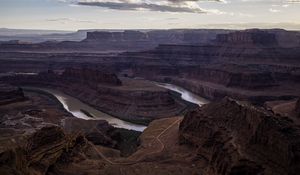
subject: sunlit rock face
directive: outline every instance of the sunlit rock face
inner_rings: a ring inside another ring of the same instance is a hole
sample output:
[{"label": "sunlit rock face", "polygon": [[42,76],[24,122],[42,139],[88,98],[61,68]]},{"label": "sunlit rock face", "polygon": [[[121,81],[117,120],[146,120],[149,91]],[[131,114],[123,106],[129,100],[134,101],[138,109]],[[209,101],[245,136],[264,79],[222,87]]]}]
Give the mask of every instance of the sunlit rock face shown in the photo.
[{"label": "sunlit rock face", "polygon": [[206,171],[210,174],[273,174],[277,175],[284,174],[296,174],[300,169],[299,159],[300,157],[300,128],[294,124],[289,120],[276,116],[262,109],[256,108],[228,98],[226,98],[218,102],[212,103],[204,106],[196,111],[190,112],[186,115],[180,126],[180,142],[184,144],[188,144],[196,146],[198,150],[197,154],[199,159],[209,166]]}]

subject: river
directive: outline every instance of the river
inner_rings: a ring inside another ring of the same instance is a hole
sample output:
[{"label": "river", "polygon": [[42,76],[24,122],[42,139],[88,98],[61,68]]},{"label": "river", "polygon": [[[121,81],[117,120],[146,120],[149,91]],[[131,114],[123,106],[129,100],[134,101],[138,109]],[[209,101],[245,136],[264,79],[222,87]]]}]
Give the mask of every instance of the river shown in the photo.
[{"label": "river", "polygon": [[181,94],[181,98],[184,100],[198,105],[201,106],[204,104],[206,104],[210,102],[204,98],[201,97],[185,89],[175,85],[164,83],[155,83],[159,86],[173,91],[177,92]]},{"label": "river", "polygon": [[[129,129],[139,131],[143,131],[147,126],[127,122],[112,116],[102,112],[84,103],[79,100],[60,91],[44,88],[35,88],[31,87],[26,89],[36,90],[40,90],[51,94],[56,97],[66,110],[71,113],[75,117],[87,120],[105,120],[109,123],[115,127]],[[155,84],[159,86],[170,90],[175,91],[181,94],[181,98],[192,103],[198,104],[200,106],[203,104],[208,103],[208,101],[182,88],[174,85],[161,83],[157,83]],[[88,114],[87,114],[82,111],[86,111]],[[88,116],[89,113],[92,116]]]}]

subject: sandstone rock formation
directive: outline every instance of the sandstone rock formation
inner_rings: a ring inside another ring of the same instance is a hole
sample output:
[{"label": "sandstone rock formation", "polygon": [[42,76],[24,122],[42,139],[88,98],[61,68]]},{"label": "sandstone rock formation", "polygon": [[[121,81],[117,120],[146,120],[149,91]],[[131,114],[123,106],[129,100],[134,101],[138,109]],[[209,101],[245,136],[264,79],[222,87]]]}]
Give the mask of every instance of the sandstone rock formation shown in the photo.
[{"label": "sandstone rock formation", "polygon": [[[94,148],[102,145],[109,149],[112,154],[126,156],[134,152],[139,144],[138,139],[140,132],[123,129],[115,128],[108,124],[108,122],[101,120],[85,120],[73,117],[62,108],[56,99],[46,94],[25,91],[25,95],[29,100],[0,106],[0,174],[7,175],[15,174],[34,175],[48,174],[56,164],[66,164],[92,158],[86,161],[92,162],[94,157],[99,158]],[[78,172],[71,169],[72,174],[78,174]],[[100,160],[94,164],[102,164]],[[92,167],[89,163],[89,169]]]},{"label": "sandstone rock formation", "polygon": [[86,41],[88,40],[105,41],[139,41],[147,39],[147,34],[142,32],[136,31],[126,30],[123,32],[87,32],[87,36]]},{"label": "sandstone rock formation", "polygon": [[179,175],[202,174],[201,167],[196,167],[191,157],[195,157],[190,149],[190,147],[179,145],[177,140],[178,128],[181,118],[175,117],[172,118],[162,119],[151,123],[150,128],[141,137],[142,146],[138,148],[138,151],[128,157],[120,157],[120,153],[116,150],[98,145],[93,144],[84,138],[81,134],[75,133],[64,133],[59,127],[49,127],[43,128],[32,135],[28,139],[24,139],[23,146],[19,146],[14,148],[11,147],[5,150],[0,150],[0,173],[4,175],[16,174],[33,175],[51,174],[55,175],[68,174],[72,175],[78,174],[99,175],[113,174],[111,175],[126,174],[139,175],[137,174],[150,175],[156,174],[161,175]]},{"label": "sandstone rock formation", "polygon": [[68,133],[74,133],[79,132],[84,134],[88,140],[92,142],[97,145],[101,144],[102,145],[110,147],[115,147],[116,143],[109,135],[113,133],[114,128],[105,121],[103,120],[96,121],[92,120],[83,120],[75,118],[66,118],[64,122],[63,129]]},{"label": "sandstone rock formation", "polygon": [[[36,72],[52,68],[57,70],[61,70],[67,67],[79,67],[83,64],[87,67],[99,69],[104,67],[107,70],[111,70],[117,74],[132,77],[142,77],[157,81],[170,80],[169,83],[174,83],[183,87],[204,97],[214,100],[229,96],[243,100],[246,99],[263,103],[269,100],[288,100],[300,97],[300,69],[299,59],[300,51],[297,39],[299,32],[281,30],[277,29],[271,30],[263,30],[253,29],[240,31],[189,30],[148,31],[138,32],[134,31],[116,32],[103,32],[112,37],[115,33],[120,40],[110,39],[104,42],[100,41],[103,36],[97,36],[98,32],[94,32],[95,36],[90,36],[87,40],[77,44],[66,42],[58,44],[54,44],[55,47],[69,47],[77,50],[78,52],[61,53],[61,51],[52,51],[48,44],[44,44],[45,48],[50,48],[45,52],[37,52],[28,48],[29,52],[6,52],[10,46],[4,47],[5,51],[0,54],[3,59],[0,69],[4,72],[14,71],[27,72],[33,71]],[[106,51],[111,51],[110,48],[135,47],[144,47],[142,43],[148,43],[154,42],[158,47],[146,51],[117,53],[99,53],[97,47],[100,46]],[[208,35],[209,40],[215,39],[219,32],[230,38],[227,42],[208,42],[202,43],[201,39]],[[80,52],[80,47],[87,47],[93,51],[88,53]],[[132,36],[132,40],[123,38],[124,34]],[[291,45],[284,44],[291,40]],[[16,58],[12,61],[6,58]],[[113,47],[110,43],[118,44]],[[200,44],[194,40],[201,40]],[[290,38],[296,38],[294,41]],[[139,46],[135,45],[139,42]]]},{"label": "sandstone rock formation", "polygon": [[60,90],[100,110],[113,116],[116,116],[122,119],[138,123],[147,124],[154,119],[173,116],[177,115],[185,111],[189,106],[189,104],[181,100],[179,94],[170,91],[143,80],[137,80],[125,78],[121,81],[115,74],[105,73],[101,71],[97,71],[92,69],[80,69],[68,68],[61,74],[55,73],[51,71],[46,72],[42,72],[37,75],[19,75],[4,77],[2,79],[7,82],[11,82],[12,84],[53,88]]},{"label": "sandstone rock formation", "polygon": [[[88,52],[127,51],[149,50],[161,44],[169,44],[192,43],[207,43],[214,39],[217,34],[230,32],[227,30],[208,30],[204,29],[186,30],[179,29],[177,30],[161,30],[139,31],[132,30],[102,31],[93,30],[81,31],[64,35],[55,35],[39,36],[43,38],[20,37],[16,36],[15,37],[11,36],[9,40],[17,40],[13,42],[0,42],[0,50],[7,51],[7,50],[14,51],[23,51],[27,50],[36,51],[48,51],[50,50],[54,52]],[[19,42],[18,40],[32,41],[33,40],[44,41],[40,43],[35,41],[34,43],[28,42]],[[52,40],[56,40],[60,42],[48,42]],[[73,39],[74,36],[77,39]]]},{"label": "sandstone rock formation", "polygon": [[86,142],[83,136],[78,135],[74,135],[66,136],[63,130],[57,127],[45,127],[40,130],[32,135],[23,145],[20,145],[15,148],[11,149],[5,151],[1,150],[0,159],[0,170],[1,174],[5,175],[14,174],[35,175],[39,175],[46,174],[50,167],[55,163],[66,153],[73,149],[78,148]]},{"label": "sandstone rock formation", "polygon": [[116,86],[120,86],[122,83],[115,74],[110,73],[106,73],[102,71],[91,69],[84,68],[80,69],[73,68],[69,68],[65,70],[61,76],[68,81],[79,82],[83,83],[94,84],[97,86],[97,84],[104,84]]},{"label": "sandstone rock formation", "polygon": [[197,159],[207,165],[206,174],[277,174],[292,174],[296,175],[299,171],[300,165],[298,160],[300,155],[300,141],[299,136],[300,132],[300,128],[287,119],[276,116],[264,110],[227,98],[221,101],[209,104],[187,114],[180,126],[180,140],[182,144],[189,144],[197,147]]}]

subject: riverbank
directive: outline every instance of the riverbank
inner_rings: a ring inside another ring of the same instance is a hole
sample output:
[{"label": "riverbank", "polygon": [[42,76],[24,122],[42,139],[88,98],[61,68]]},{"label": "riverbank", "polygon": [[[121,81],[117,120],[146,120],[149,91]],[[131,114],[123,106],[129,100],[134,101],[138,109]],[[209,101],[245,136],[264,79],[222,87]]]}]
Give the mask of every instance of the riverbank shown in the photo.
[{"label": "riverbank", "polygon": [[[122,128],[131,130],[142,131],[146,128],[146,125],[143,125],[139,124],[135,121],[131,120],[125,121],[120,118],[112,116],[99,110],[93,106],[85,103],[80,100],[62,92],[55,90],[45,88],[37,87],[27,87],[23,89],[29,89],[38,93],[46,94],[51,96],[57,100],[57,102],[61,104],[65,110],[66,110],[70,113],[75,117],[87,120],[104,120],[108,121],[111,125],[118,128]],[[84,111],[86,112],[81,112]],[[88,113],[89,115],[86,114]],[[95,117],[90,117],[93,116]]]},{"label": "riverbank", "polygon": [[42,90],[35,89],[31,89],[26,87],[22,87],[22,88],[25,93],[28,92],[35,93],[47,96],[49,98],[55,102],[58,107],[59,105],[59,109],[60,109],[68,113],[69,113],[69,111],[65,109],[64,105],[52,94]]},{"label": "riverbank", "polygon": [[[121,116],[114,115],[114,114],[103,110],[96,105],[94,105],[85,100],[85,101],[72,96],[72,94],[67,93],[64,91],[59,92],[55,90],[50,90],[49,88],[35,87],[36,88],[30,87],[29,90],[49,95],[57,99],[60,104],[68,111],[72,113],[72,107],[68,106],[66,103],[62,93],[63,93],[71,97],[65,97],[66,98],[73,98],[82,103],[89,106],[88,110],[84,109],[80,106],[74,106],[78,109],[74,109],[73,116],[81,118],[88,120],[96,120],[100,118],[106,120],[110,120],[107,118],[101,118],[101,115],[108,115],[108,117],[122,120],[124,122],[129,122],[130,124],[141,125],[145,127],[156,118],[146,118],[141,116],[139,117],[133,117],[129,118]],[[177,91],[173,89],[180,89],[180,87],[175,86],[170,88],[166,88],[165,84],[160,84],[161,88],[169,89],[169,93],[176,101],[180,101],[185,104],[186,107],[179,111],[174,116],[182,116],[187,112],[198,107],[199,104],[207,103],[207,101],[203,101],[202,98],[198,97],[194,94],[181,88],[181,90]],[[158,82],[149,82],[151,83],[159,87]],[[114,122],[119,122],[120,121],[109,122],[113,125],[116,125]],[[95,115],[95,110],[100,111]],[[168,84],[169,87],[174,85]],[[195,99],[198,100],[195,103]],[[129,127],[125,129],[130,129]],[[92,107],[93,109],[89,109]]]}]

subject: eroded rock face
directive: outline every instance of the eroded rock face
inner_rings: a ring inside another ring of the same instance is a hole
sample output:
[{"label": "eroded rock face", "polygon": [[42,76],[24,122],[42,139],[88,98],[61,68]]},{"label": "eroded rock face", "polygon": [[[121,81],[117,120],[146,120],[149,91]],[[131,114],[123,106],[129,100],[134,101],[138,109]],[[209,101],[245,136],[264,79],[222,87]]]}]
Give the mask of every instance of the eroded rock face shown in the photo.
[{"label": "eroded rock face", "polygon": [[133,122],[145,124],[156,118],[160,118],[174,116],[179,114],[188,108],[189,104],[181,100],[179,94],[173,93],[170,91],[159,87],[146,81],[123,78],[122,81],[114,74],[104,73],[100,71],[85,69],[70,68],[65,70],[62,74],[55,73],[52,71],[42,72],[37,75],[22,75],[10,76],[2,78],[5,81],[17,85],[34,86],[52,88],[62,91],[104,112]]},{"label": "eroded rock face", "polygon": [[63,79],[67,79],[69,81],[79,82],[91,84],[105,84],[117,86],[121,85],[122,83],[115,74],[111,73],[106,73],[102,71],[91,69],[84,68],[80,69],[76,68],[69,68],[65,70],[61,76]]},{"label": "eroded rock face", "polygon": [[23,93],[22,89],[17,87],[6,84],[1,84],[0,82],[0,105],[3,105],[20,101],[24,101],[25,99],[24,93]]},{"label": "eroded rock face", "polygon": [[272,33],[268,33],[267,31],[263,31],[258,29],[251,29],[249,30],[233,32],[228,34],[221,34],[217,35],[217,42],[223,43],[234,44],[252,44],[271,45],[277,45],[276,35]]},{"label": "eroded rock face", "polygon": [[58,127],[53,126],[51,127],[46,127],[41,129],[28,138],[29,139],[22,144],[24,145],[19,145],[15,148],[0,152],[0,172],[5,175],[12,174],[37,175],[47,174],[46,173],[51,165],[55,164],[62,155],[63,154],[76,147],[79,147],[86,142],[83,136],[77,135],[72,135],[66,136],[62,129]]},{"label": "eroded rock face", "polygon": [[128,41],[132,41],[145,40],[147,36],[146,33],[140,32],[138,31],[126,30],[123,32],[87,32],[87,36],[86,40],[107,41],[124,41],[124,40]]},{"label": "eroded rock face", "polygon": [[300,155],[300,129],[289,120],[275,116],[271,113],[269,113],[262,109],[255,108],[231,99],[226,98],[219,102],[208,104],[197,110],[187,114],[180,126],[180,142],[184,144],[190,144],[198,147],[198,159],[204,162],[208,165],[207,172],[209,174],[290,174],[297,174],[300,169],[299,159]]},{"label": "eroded rock face", "polygon": [[69,118],[64,121],[64,125],[63,127],[66,132],[70,133],[74,133],[79,132],[84,134],[87,139],[96,145],[102,145],[107,146],[112,148],[116,147],[117,142],[111,138],[115,129],[113,126],[109,125],[107,121],[101,120],[95,120],[97,121],[91,120],[85,120],[74,118]]}]

